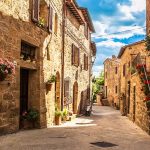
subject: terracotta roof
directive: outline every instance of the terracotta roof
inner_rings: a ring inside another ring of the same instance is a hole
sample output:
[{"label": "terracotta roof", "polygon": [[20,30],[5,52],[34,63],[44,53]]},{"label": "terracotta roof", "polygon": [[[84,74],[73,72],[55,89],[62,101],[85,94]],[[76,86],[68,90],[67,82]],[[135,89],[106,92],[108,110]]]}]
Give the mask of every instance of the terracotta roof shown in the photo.
[{"label": "terracotta roof", "polygon": [[118,58],[122,58],[121,57],[124,53],[126,48],[132,46],[146,42],[144,41],[146,40],[142,40],[128,45],[123,46],[120,50],[119,55],[118,53]]},{"label": "terracotta roof", "polygon": [[[77,0],[66,0],[66,4],[67,6],[73,14],[77,19],[78,20],[80,24],[84,24],[84,19],[86,21],[92,33],[93,32],[94,34],[95,31],[93,23],[91,17],[87,8],[79,7],[79,6],[76,1]],[[83,16],[85,18],[82,18],[82,14]]]},{"label": "terracotta roof", "polygon": [[94,57],[96,54],[97,49],[96,46],[95,42],[91,42],[91,47],[93,54]]},{"label": "terracotta roof", "polygon": [[94,33],[95,31],[93,23],[91,17],[87,8],[80,7],[81,10],[84,16],[85,20],[87,23],[91,31]]},{"label": "terracotta roof", "polygon": [[69,9],[76,18],[81,25],[84,24],[84,18],[83,20],[81,13],[80,15],[80,10],[79,10],[77,5],[75,1],[73,0],[66,0],[66,4]]}]

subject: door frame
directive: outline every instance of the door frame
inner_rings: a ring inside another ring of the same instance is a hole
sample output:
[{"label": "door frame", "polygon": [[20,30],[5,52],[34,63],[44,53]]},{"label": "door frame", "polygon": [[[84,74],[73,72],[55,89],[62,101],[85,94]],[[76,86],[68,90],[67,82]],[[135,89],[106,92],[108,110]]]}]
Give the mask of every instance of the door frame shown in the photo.
[{"label": "door frame", "polygon": [[76,81],[73,86],[73,113],[76,114],[77,114],[78,108],[77,110],[78,97],[78,85],[77,81]]}]

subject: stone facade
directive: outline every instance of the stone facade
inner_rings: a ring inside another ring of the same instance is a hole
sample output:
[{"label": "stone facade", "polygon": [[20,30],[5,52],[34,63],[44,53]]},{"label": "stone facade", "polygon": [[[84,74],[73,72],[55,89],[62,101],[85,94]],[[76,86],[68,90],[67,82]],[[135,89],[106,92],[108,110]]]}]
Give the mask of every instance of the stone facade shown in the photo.
[{"label": "stone facade", "polygon": [[[73,98],[76,93],[78,93],[76,99],[74,99],[77,108],[76,113],[79,113],[79,106],[81,99],[81,92],[87,90],[91,85],[91,59],[93,50],[91,46],[91,37],[87,40],[84,34],[84,24],[80,25],[79,22],[74,15],[70,11],[70,15],[66,16],[65,22],[66,26],[65,28],[64,61],[64,79],[62,79],[62,55],[63,43],[62,45],[63,37],[63,8],[64,4],[62,0],[52,0],[49,4],[49,0],[40,0],[40,16],[47,18],[49,12],[48,8],[51,6],[53,10],[52,26],[52,30],[50,33],[45,27],[41,27],[41,24],[32,21],[32,15],[33,3],[29,0],[20,0],[16,1],[12,0],[2,0],[0,3],[0,51],[0,58],[6,58],[16,64],[15,75],[10,75],[4,81],[0,81],[0,134],[7,133],[11,133],[19,130],[20,124],[20,95],[21,97],[20,91],[22,86],[21,77],[22,70],[28,71],[28,108],[35,108],[39,111],[40,115],[38,123],[38,127],[43,128],[54,124],[55,114],[55,104],[59,102],[60,106],[62,104],[61,100],[65,101],[62,80],[69,79],[70,83],[69,95],[71,102],[69,108],[71,111],[73,108]],[[35,49],[35,56],[36,62],[25,61],[21,59],[22,45],[26,45]],[[80,63],[79,67],[73,66],[71,62],[71,52],[72,44],[73,44],[80,48]],[[52,75],[56,75],[56,82],[52,84],[51,90],[47,90],[46,83]],[[84,52],[88,57],[88,70],[83,70],[82,67],[84,60]],[[76,84],[78,87],[77,91],[73,93],[73,88]],[[80,9],[79,13],[83,19],[84,18],[83,13]],[[46,18],[45,24],[49,24]],[[71,22],[72,18],[75,25]],[[88,29],[89,33],[93,32]],[[85,19],[82,20],[86,23]],[[61,95],[62,91],[64,95]]]},{"label": "stone facade", "polygon": [[150,8],[149,10],[150,6],[150,1],[148,0],[146,0],[146,23],[147,31],[146,29],[148,36],[150,33]]},{"label": "stone facade", "polygon": [[117,108],[119,107],[119,101],[120,85],[120,61],[116,56],[112,56],[112,58],[109,58],[105,60],[104,65],[105,82],[104,84],[105,88],[105,96],[108,100],[110,105]]},{"label": "stone facade", "polygon": [[129,117],[129,119],[136,123],[136,124],[149,133],[150,128],[150,119],[148,113],[148,109],[145,102],[144,101],[146,96],[144,93],[143,89],[142,84],[139,73],[137,71],[135,66],[134,65],[136,62],[136,66],[139,62],[136,59],[140,53],[140,57],[144,60],[144,65],[147,53],[145,49],[145,43],[146,42],[142,41],[123,47],[120,51],[119,56],[118,56],[121,61],[120,70],[121,78],[121,82],[120,101],[120,110],[122,115],[125,115]]}]

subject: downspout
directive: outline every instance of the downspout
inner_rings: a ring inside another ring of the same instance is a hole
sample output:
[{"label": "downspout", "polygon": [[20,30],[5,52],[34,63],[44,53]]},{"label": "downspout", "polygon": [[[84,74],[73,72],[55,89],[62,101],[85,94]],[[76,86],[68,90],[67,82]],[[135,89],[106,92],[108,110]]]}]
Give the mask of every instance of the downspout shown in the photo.
[{"label": "downspout", "polygon": [[63,5],[62,12],[63,10],[62,19],[62,45],[61,60],[61,65],[62,63],[61,70],[61,110],[63,110],[64,100],[64,57],[65,43],[65,24],[66,10],[66,0],[63,0]]}]

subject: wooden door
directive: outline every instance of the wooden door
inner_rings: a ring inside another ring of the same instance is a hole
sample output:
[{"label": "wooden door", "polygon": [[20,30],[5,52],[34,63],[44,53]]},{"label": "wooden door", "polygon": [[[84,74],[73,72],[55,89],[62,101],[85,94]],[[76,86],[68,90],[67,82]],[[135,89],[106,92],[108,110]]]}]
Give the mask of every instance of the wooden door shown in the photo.
[{"label": "wooden door", "polygon": [[60,94],[60,76],[59,72],[56,73],[56,77],[55,90],[55,102],[59,110],[61,109],[61,105]]},{"label": "wooden door", "polygon": [[77,109],[78,95],[78,84],[79,83],[75,82],[73,88],[73,113],[76,114],[77,114]]},{"label": "wooden door", "polygon": [[25,69],[21,69],[20,72],[20,116],[22,116],[24,112],[28,111],[28,85],[29,71]]}]

